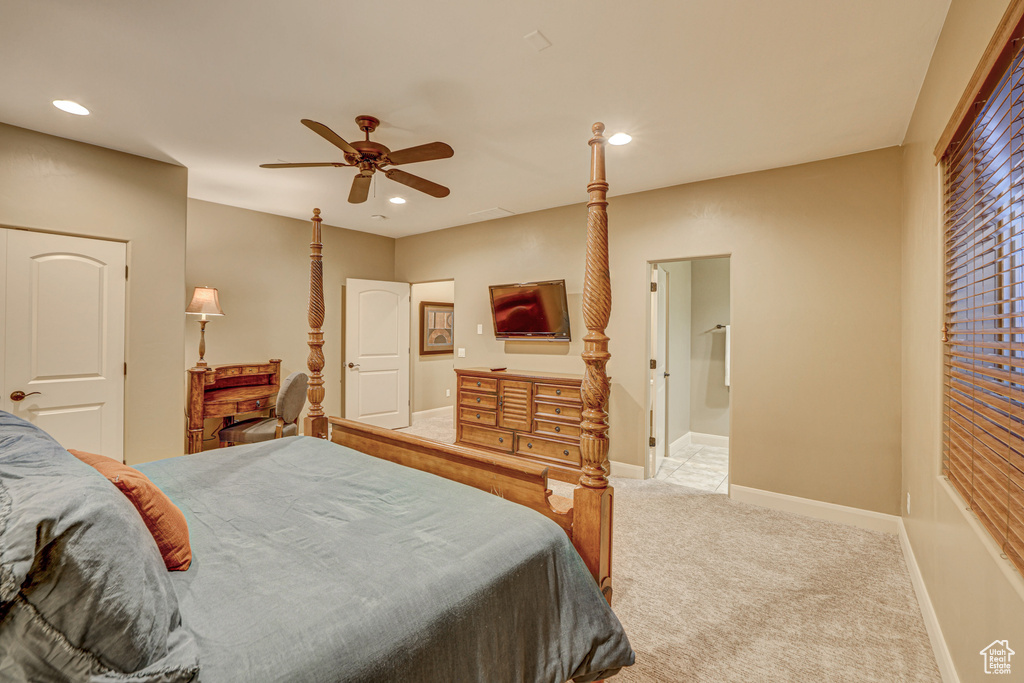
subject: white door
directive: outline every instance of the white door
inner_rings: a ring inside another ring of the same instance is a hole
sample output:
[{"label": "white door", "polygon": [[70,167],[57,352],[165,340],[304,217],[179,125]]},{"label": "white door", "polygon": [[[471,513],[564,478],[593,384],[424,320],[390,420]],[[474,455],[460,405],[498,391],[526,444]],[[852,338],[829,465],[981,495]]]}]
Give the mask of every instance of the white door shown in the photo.
[{"label": "white door", "polygon": [[406,283],[353,279],[347,279],[345,302],[345,418],[387,428],[400,428],[409,426],[410,404],[409,380],[410,366],[410,285]]},{"label": "white door", "polygon": [[657,297],[656,344],[655,352],[656,366],[654,373],[655,399],[655,473],[659,469],[668,450],[667,419],[668,398],[667,383],[669,374],[667,344],[668,316],[668,273],[660,266],[656,266]]},{"label": "white door", "polygon": [[[38,425],[64,446],[97,453],[123,461],[125,284],[126,247],[124,243],[6,229],[0,237],[6,244],[5,302],[3,404],[5,409]],[[16,391],[28,395],[21,401]]]}]

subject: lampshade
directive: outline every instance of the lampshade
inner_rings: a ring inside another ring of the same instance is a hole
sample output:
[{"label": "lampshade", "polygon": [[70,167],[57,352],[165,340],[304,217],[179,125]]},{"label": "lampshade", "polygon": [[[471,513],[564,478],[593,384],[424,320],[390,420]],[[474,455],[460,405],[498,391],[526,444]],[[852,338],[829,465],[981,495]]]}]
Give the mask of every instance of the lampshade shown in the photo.
[{"label": "lampshade", "polygon": [[211,315],[223,316],[224,314],[220,306],[218,298],[218,291],[216,288],[202,287],[195,287],[192,299],[185,311],[188,314]]}]

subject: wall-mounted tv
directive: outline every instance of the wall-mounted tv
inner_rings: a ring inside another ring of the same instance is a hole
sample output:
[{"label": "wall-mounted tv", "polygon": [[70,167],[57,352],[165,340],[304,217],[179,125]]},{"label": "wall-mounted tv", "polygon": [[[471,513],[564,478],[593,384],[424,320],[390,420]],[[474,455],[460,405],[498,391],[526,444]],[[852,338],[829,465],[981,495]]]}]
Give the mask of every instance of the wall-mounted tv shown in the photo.
[{"label": "wall-mounted tv", "polygon": [[546,340],[567,341],[571,340],[568,308],[564,280],[489,286],[495,337],[506,340]]}]

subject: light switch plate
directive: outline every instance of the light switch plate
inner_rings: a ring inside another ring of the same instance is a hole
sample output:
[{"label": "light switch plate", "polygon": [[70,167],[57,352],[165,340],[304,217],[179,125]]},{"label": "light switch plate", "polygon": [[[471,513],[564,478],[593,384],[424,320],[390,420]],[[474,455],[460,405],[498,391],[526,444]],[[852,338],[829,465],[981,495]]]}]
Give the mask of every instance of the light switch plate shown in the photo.
[{"label": "light switch plate", "polygon": [[482,324],[478,324],[477,327],[477,333],[478,335],[483,334],[483,326]]},{"label": "light switch plate", "polygon": [[466,356],[466,349],[461,347],[458,350],[457,356],[460,358],[465,358]]}]

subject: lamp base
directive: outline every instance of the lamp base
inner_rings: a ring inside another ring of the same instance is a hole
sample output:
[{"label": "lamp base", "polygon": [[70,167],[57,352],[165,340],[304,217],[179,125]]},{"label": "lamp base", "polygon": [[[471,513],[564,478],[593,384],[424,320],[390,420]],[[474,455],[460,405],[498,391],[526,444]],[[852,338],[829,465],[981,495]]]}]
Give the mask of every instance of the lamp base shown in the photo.
[{"label": "lamp base", "polygon": [[198,320],[200,326],[201,332],[199,347],[199,352],[200,358],[195,367],[207,367],[207,364],[204,359],[206,347],[205,340],[205,326],[208,321],[204,319]]}]

